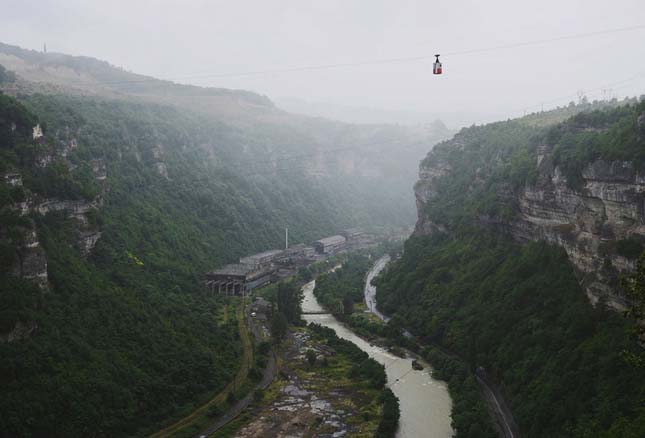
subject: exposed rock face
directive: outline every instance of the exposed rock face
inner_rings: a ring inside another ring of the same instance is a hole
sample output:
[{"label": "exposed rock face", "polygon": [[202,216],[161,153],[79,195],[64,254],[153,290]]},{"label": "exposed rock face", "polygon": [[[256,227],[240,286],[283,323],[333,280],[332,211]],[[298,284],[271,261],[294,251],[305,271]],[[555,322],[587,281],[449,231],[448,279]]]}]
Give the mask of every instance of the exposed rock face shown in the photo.
[{"label": "exposed rock face", "polygon": [[35,213],[43,215],[53,211],[64,211],[71,217],[78,221],[78,236],[77,245],[83,257],[87,257],[91,252],[94,247],[101,236],[101,232],[94,226],[89,223],[87,215],[90,211],[98,209],[102,204],[102,199],[100,196],[90,202],[52,199],[46,199],[40,202],[31,204],[26,210],[27,213]]},{"label": "exposed rock face", "polygon": [[435,229],[446,231],[443,225],[434,223],[424,214],[426,205],[430,203],[433,198],[437,196],[436,186],[435,184],[438,179],[450,174],[451,170],[451,166],[446,162],[441,161],[430,167],[421,167],[419,171],[419,180],[415,185],[414,189],[415,193],[418,219],[415,228],[415,234],[424,235],[431,234]]},{"label": "exposed rock face", "polygon": [[82,231],[79,236],[78,243],[79,249],[83,257],[87,257],[89,255],[99,239],[100,239],[102,233],[99,231]]},{"label": "exposed rock face", "polygon": [[33,127],[33,129],[32,138],[35,140],[40,138],[43,137],[43,132],[39,124]]},{"label": "exposed rock face", "polygon": [[92,209],[97,208],[100,204],[100,200],[89,202],[81,200],[80,201],[72,200],[60,200],[51,198],[53,199],[46,199],[40,202],[36,203],[32,206],[32,211],[42,215],[44,215],[50,212],[64,210],[74,217],[81,217]]},{"label": "exposed rock face", "polygon": [[16,251],[18,256],[18,259],[13,268],[12,274],[17,277],[34,282],[43,290],[48,289],[48,283],[47,260],[45,252],[40,244],[35,231],[31,230],[24,230],[23,235],[23,241]]},{"label": "exposed rock face", "polygon": [[24,322],[18,321],[11,330],[5,333],[0,333],[0,343],[9,343],[14,342],[27,337],[37,329],[38,325],[34,321]]},{"label": "exposed rock face", "polygon": [[[18,241],[8,241],[15,244],[15,260],[9,272],[10,275],[33,283],[39,287],[43,293],[49,290],[47,263],[47,258],[44,250],[40,243],[31,223],[32,228],[24,227],[18,227],[13,231],[17,234],[12,237]],[[36,322],[29,320],[16,320],[10,316],[4,321],[3,329],[0,329],[0,344],[5,343],[12,343],[28,337],[38,328]],[[7,236],[0,236],[0,239],[6,242]]]},{"label": "exposed rock face", "polygon": [[162,162],[158,162],[154,164],[158,174],[168,180],[169,178],[168,174],[167,165]]},{"label": "exposed rock face", "polygon": [[13,187],[19,187],[23,186],[22,177],[20,173],[11,172],[9,173],[5,173],[3,176],[4,182]]},{"label": "exposed rock face", "polygon": [[107,177],[106,165],[103,159],[95,159],[90,161],[90,165],[91,163],[93,174],[94,172],[95,178],[99,181],[104,181]]},{"label": "exposed rock face", "polygon": [[[619,309],[625,308],[625,301],[618,287],[618,274],[632,271],[635,267],[635,262],[616,253],[616,243],[621,240],[637,237],[645,237],[645,174],[638,172],[631,162],[620,161],[608,162],[599,160],[592,163],[583,170],[583,186],[577,190],[570,188],[561,169],[554,165],[549,146],[538,147],[537,161],[538,175],[536,184],[513,191],[510,187],[497,195],[501,198],[506,198],[514,206],[517,213],[513,219],[484,216],[479,218],[481,223],[495,228],[511,235],[520,242],[543,240],[564,248],[580,275],[581,282],[593,304],[604,298],[609,306]],[[429,234],[438,229],[444,229],[444,225],[434,223],[425,213],[425,208],[436,195],[436,180],[450,173],[448,164],[436,163],[420,169],[420,178],[415,187],[418,211],[418,218],[415,233],[419,235]]]},{"label": "exposed rock face", "polygon": [[[36,285],[44,292],[49,291],[49,281],[47,265],[47,254],[39,242],[32,217],[34,215],[43,215],[57,211],[65,211],[67,216],[78,221],[76,246],[83,257],[87,257],[101,237],[101,233],[90,219],[91,213],[101,207],[103,200],[102,195],[107,187],[106,181],[107,175],[105,162],[101,159],[93,159],[90,163],[95,179],[101,182],[102,193],[92,200],[64,200],[53,198],[43,198],[27,190],[23,201],[8,205],[7,208],[27,220],[27,224],[16,228],[13,235],[9,235],[0,228],[0,239],[11,244],[15,249],[15,257],[9,271],[10,275],[30,282]],[[57,146],[50,147],[36,157],[34,167],[46,167],[59,158],[71,169],[75,168],[65,157],[77,147],[77,140],[66,129],[63,140],[57,137]],[[34,321],[17,321],[7,332],[0,332],[0,343],[10,343],[27,337],[38,328]],[[9,172],[0,175],[0,182],[12,187],[23,187],[22,175],[18,172]],[[33,139],[46,144],[41,128],[38,124],[33,130]]]}]

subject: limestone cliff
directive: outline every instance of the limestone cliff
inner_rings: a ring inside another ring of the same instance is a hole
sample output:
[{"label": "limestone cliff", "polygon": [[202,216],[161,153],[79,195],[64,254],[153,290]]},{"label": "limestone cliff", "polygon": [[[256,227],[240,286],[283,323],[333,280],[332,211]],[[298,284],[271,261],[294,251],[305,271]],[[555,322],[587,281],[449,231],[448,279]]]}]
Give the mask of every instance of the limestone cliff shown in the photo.
[{"label": "limestone cliff", "polygon": [[[541,144],[533,149],[534,168],[529,170],[534,176],[531,180],[515,186],[506,180],[492,185],[491,159],[476,164],[476,169],[467,176],[469,182],[465,189],[470,193],[469,201],[479,196],[478,188],[487,184],[493,188],[495,202],[506,207],[505,213],[477,210],[469,219],[476,223],[510,235],[521,242],[542,240],[563,247],[577,271],[581,282],[593,304],[602,299],[615,309],[623,309],[626,303],[618,284],[619,276],[635,269],[635,254],[627,255],[621,249],[630,244],[642,249],[645,238],[645,172],[631,161],[596,159],[586,164],[580,171],[581,178],[574,184],[567,177],[561,165],[554,158],[552,145]],[[459,136],[444,146],[444,154],[430,154],[420,167],[419,180],[415,186],[418,214],[415,235],[428,235],[438,230],[445,231],[452,227],[441,215],[432,211],[433,203],[446,204],[446,184],[456,184],[464,171],[454,164],[455,160],[449,158],[464,153],[462,140]],[[495,165],[508,166],[507,162],[497,156]]]},{"label": "limestone cliff", "polygon": [[[76,137],[67,129],[47,137],[38,123],[32,127],[25,121],[22,135],[16,130],[21,116],[7,111],[16,118],[18,122],[0,123],[0,143],[6,149],[15,146],[14,153],[22,159],[10,164],[2,162],[0,177],[0,214],[4,220],[0,231],[0,250],[2,261],[0,274],[16,278],[35,285],[40,294],[50,291],[48,267],[48,255],[40,242],[37,222],[41,217],[53,212],[62,212],[65,216],[74,220],[76,235],[74,244],[83,258],[88,256],[102,235],[94,219],[97,210],[101,207],[107,184],[106,166],[103,159],[92,159],[86,166],[89,170],[88,177],[96,182],[98,194],[92,199],[86,199],[74,193],[67,193],[63,189],[53,194],[46,191],[55,179],[52,175],[68,175],[84,163],[80,160],[67,158],[77,147]],[[27,337],[38,329],[38,324],[30,318],[30,311],[17,311],[9,318],[4,319],[0,331],[0,343],[11,343]],[[40,185],[33,183],[40,175],[46,182]],[[33,311],[40,305],[37,301],[28,305]],[[67,179],[67,188],[74,187]],[[30,185],[35,186],[38,190],[30,190]]]}]

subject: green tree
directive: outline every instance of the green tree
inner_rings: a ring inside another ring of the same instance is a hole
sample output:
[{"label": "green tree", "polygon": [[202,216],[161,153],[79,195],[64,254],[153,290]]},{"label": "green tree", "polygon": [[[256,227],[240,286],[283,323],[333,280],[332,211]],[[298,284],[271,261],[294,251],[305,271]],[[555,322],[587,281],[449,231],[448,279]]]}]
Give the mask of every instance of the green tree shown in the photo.
[{"label": "green tree", "polygon": [[284,315],[290,324],[299,324],[301,320],[301,310],[302,292],[295,282],[291,281],[287,282],[282,282],[278,284],[276,294],[278,310]]},{"label": "green tree", "polygon": [[282,341],[286,335],[288,330],[288,322],[286,316],[280,311],[278,311],[273,314],[271,321],[271,332],[274,342],[278,343]]},{"label": "green tree", "polygon": [[[640,257],[637,263],[637,267],[635,272],[632,276],[622,279],[622,285],[628,298],[631,300],[631,304],[625,315],[633,321],[630,332],[636,339],[640,340],[645,339],[645,325],[643,322],[645,319],[645,251]],[[645,355],[642,348],[630,351],[626,350],[623,353],[625,358],[634,365],[641,368],[645,368]]]},{"label": "green tree", "polygon": [[316,353],[314,350],[308,349],[306,352],[306,358],[308,362],[309,366],[313,367],[314,364],[315,366],[316,360]]},{"label": "green tree", "polygon": [[351,296],[347,295],[343,298],[342,304],[343,302],[343,313],[346,315],[350,315],[353,313],[354,309],[354,301]]}]

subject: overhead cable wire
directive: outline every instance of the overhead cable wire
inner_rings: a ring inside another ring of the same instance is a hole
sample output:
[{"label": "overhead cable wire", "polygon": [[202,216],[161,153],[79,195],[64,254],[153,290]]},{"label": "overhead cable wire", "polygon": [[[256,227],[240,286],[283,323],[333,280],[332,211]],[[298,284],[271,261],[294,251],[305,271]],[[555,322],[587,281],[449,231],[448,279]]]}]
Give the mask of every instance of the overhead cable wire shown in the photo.
[{"label": "overhead cable wire", "polygon": [[[301,66],[246,71],[223,73],[211,73],[195,75],[180,76],[172,78],[161,79],[149,77],[118,81],[87,81],[88,85],[107,85],[130,84],[161,81],[171,81],[197,79],[225,78],[264,75],[271,74],[316,71],[384,64],[391,64],[411,62],[433,59],[435,54],[424,54],[416,56],[384,58],[360,61]],[[569,40],[580,39],[615,33],[627,32],[645,29],[645,24],[635,25],[561,36],[506,44],[500,45],[455,51],[442,51],[438,48],[432,53],[440,53],[444,56],[458,56],[531,46]]]},{"label": "overhead cable wire", "polygon": [[[619,86],[623,86],[626,84],[634,81],[645,76],[645,71],[641,71],[641,72],[624,79],[605,84],[605,85],[584,90],[580,90],[584,93],[587,92],[592,92],[601,91],[606,89],[610,89]],[[512,111],[526,110],[539,107],[548,104],[559,102],[563,100],[575,97],[579,94],[577,93],[573,93],[565,95],[556,98],[552,98],[547,100],[541,101],[537,104],[530,106],[519,107]]]}]

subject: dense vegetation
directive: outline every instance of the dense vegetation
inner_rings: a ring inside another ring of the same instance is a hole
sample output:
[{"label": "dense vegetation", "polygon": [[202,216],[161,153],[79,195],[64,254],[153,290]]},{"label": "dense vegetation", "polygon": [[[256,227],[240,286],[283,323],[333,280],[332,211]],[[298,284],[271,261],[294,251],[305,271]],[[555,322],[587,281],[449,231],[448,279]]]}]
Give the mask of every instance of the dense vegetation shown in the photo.
[{"label": "dense vegetation", "polygon": [[[443,235],[409,239],[402,260],[397,261],[378,282],[378,305],[386,312],[395,315],[393,324],[407,327],[426,344],[440,346],[458,355],[473,371],[476,366],[484,366],[501,387],[523,432],[530,437],[570,437],[597,436],[626,437],[641,436],[645,428],[645,411],[642,406],[645,390],[641,384],[645,374],[622,359],[621,352],[640,348],[624,334],[628,323],[621,316],[600,306],[593,308],[580,288],[565,254],[561,250],[537,243],[522,247],[503,238],[477,230],[450,237]],[[481,409],[463,411],[455,409],[453,419],[459,436],[477,436],[469,425],[481,422]],[[472,385],[449,385],[457,401],[465,397],[464,391],[472,391]],[[445,377],[463,380],[472,378],[456,368]]]},{"label": "dense vegetation", "polygon": [[353,311],[353,304],[363,302],[363,291],[365,276],[371,266],[371,262],[367,255],[361,254],[353,254],[345,258],[342,267],[334,271],[323,274],[318,277],[314,293],[319,303],[327,309],[335,313],[350,315]]},{"label": "dense vegetation", "polygon": [[[449,385],[454,402],[453,423],[459,437],[493,436],[487,413],[480,400],[473,372],[482,365],[506,398],[523,435],[531,437],[636,437],[645,435],[644,370],[634,365],[643,352],[636,339],[626,335],[638,325],[616,312],[589,303],[563,250],[539,243],[521,246],[483,227],[481,218],[511,219],[517,212],[513,192],[537,181],[536,155],[538,144],[552,146],[554,163],[562,167],[572,188],[580,184],[582,170],[595,160],[630,160],[638,170],[645,166],[645,127],[641,116],[645,109],[645,102],[630,102],[626,105],[584,112],[553,126],[521,119],[464,129],[451,141],[436,146],[424,163],[451,170],[432,184],[437,193],[422,214],[447,231],[424,237],[415,236],[406,243],[404,254],[378,281],[377,297],[381,310],[393,316],[390,325],[407,328],[428,347],[422,351]],[[644,248],[642,240],[635,237],[616,242],[616,252],[635,260]]]},{"label": "dense vegetation", "polygon": [[[12,188],[3,182],[2,223],[2,281],[0,285],[0,316],[3,333],[12,330],[17,322],[34,327],[36,331],[25,339],[0,345],[0,371],[3,393],[0,403],[0,428],[2,436],[76,436],[90,433],[96,436],[133,435],[140,427],[163,422],[180,407],[224,386],[239,367],[240,351],[237,322],[219,298],[206,294],[199,282],[201,271],[208,266],[208,253],[195,244],[203,238],[185,229],[178,232],[179,218],[170,211],[161,212],[159,197],[141,199],[142,209],[124,211],[123,205],[133,201],[119,184],[138,176],[121,172],[112,167],[114,188],[106,197],[106,208],[88,215],[87,220],[101,225],[105,233],[89,261],[81,257],[77,245],[79,222],[63,212],[21,217],[11,208],[14,203],[30,197],[35,201],[51,195],[64,199],[86,199],[97,193],[84,190],[83,165],[92,154],[91,147],[81,143],[77,151],[68,157],[75,167],[61,159],[46,168],[35,167],[32,162],[39,154],[52,153],[58,145],[54,139],[31,142],[31,128],[38,119],[14,99],[0,95],[0,130],[3,134],[1,145],[3,171],[20,172],[25,186]],[[45,293],[29,282],[7,276],[17,258],[16,251],[26,230],[35,229],[47,257],[50,291]],[[117,221],[133,224],[129,230],[115,227]],[[193,265],[194,256],[201,256],[201,264]],[[166,233],[164,239],[158,234],[162,225]],[[138,175],[150,178],[143,169]]]},{"label": "dense vegetation", "polygon": [[[0,213],[3,227],[0,234],[0,326],[4,335],[20,325],[34,329],[29,337],[0,345],[3,396],[0,402],[0,436],[44,435],[51,436],[124,436],[140,434],[166,422],[223,387],[238,370],[241,351],[233,304],[207,294],[200,285],[205,271],[252,252],[280,245],[285,223],[296,240],[309,241],[372,216],[353,193],[307,178],[302,172],[248,174],[243,171],[254,149],[267,151],[275,146],[258,137],[261,133],[233,128],[200,115],[162,106],[96,98],[35,95],[21,97],[22,103],[0,94],[0,171],[21,173],[25,187],[14,187],[0,181]],[[32,283],[10,277],[20,256],[19,249],[30,230],[34,230],[47,258],[49,290],[44,293]],[[47,199],[96,203],[81,222],[66,211],[20,216],[14,206],[27,199],[35,205]],[[81,228],[103,233],[89,256],[83,257],[79,248]],[[44,128],[45,138],[32,141],[31,128],[38,122]],[[104,182],[96,177],[102,166],[107,177]],[[292,319],[292,312],[285,306],[285,318]]]},{"label": "dense vegetation", "polygon": [[276,284],[269,285],[261,290],[261,295],[270,301],[273,309],[270,322],[271,333],[274,341],[278,343],[283,340],[288,331],[289,325],[302,325],[304,322],[301,317],[301,311],[302,291],[299,284],[295,279],[288,281],[282,281]]},{"label": "dense vegetation", "polygon": [[582,178],[581,171],[594,160],[631,160],[637,168],[645,169],[645,122],[637,120],[645,109],[645,101],[628,103],[614,108],[594,109],[590,112],[582,112],[562,123],[550,125],[528,123],[523,118],[464,129],[451,140],[438,144],[424,160],[423,165],[451,168],[450,177],[437,180],[434,184],[438,194],[422,213],[431,217],[434,222],[443,224],[452,229],[470,225],[475,215],[493,216],[503,219],[511,218],[518,210],[509,200],[508,194],[528,184],[536,184],[538,173],[535,164],[538,145],[546,144],[553,148],[554,163],[562,168],[571,187],[578,187]]},{"label": "dense vegetation", "polygon": [[447,382],[452,401],[451,423],[453,428],[457,433],[456,437],[483,438],[494,438],[499,436],[492,423],[491,414],[482,396],[482,390],[471,367],[457,356],[447,353],[439,348],[430,348],[426,347],[420,353],[433,365],[433,377]]},{"label": "dense vegetation", "polygon": [[223,311],[221,301],[203,292],[196,282],[176,279],[170,291],[155,275],[136,265],[122,266],[120,280],[82,260],[70,244],[72,225],[62,217],[51,216],[39,223],[39,232],[47,253],[53,291],[43,296],[30,284],[12,284],[0,291],[3,310],[9,308],[7,299],[33,299],[40,304],[29,312],[29,318],[37,324],[38,330],[33,336],[21,341],[0,346],[3,395],[0,408],[0,428],[6,436],[73,436],[90,433],[99,436],[129,435],[142,425],[165,420],[177,407],[197,399],[206,391],[219,389],[229,381],[239,365],[238,331],[235,318],[224,319],[217,316]]},{"label": "dense vegetation", "polygon": [[[636,272],[631,276],[622,278],[622,285],[632,303],[627,312],[627,316],[637,321],[643,321],[645,318],[645,252],[643,252],[638,260]],[[645,369],[645,353],[644,349],[632,351],[626,350],[623,353],[627,361],[638,367]],[[639,341],[645,338],[645,326],[642,324],[636,324],[631,327],[631,335],[635,340]]]},{"label": "dense vegetation", "polygon": [[564,123],[555,126],[550,129],[546,138],[547,143],[555,146],[553,154],[555,163],[563,169],[571,185],[575,187],[580,185],[582,178],[582,169],[596,159],[630,161],[635,164],[637,168],[645,168],[645,120],[639,121],[639,117],[645,109],[645,100],[636,105],[619,107],[610,111],[596,111],[578,114]]},{"label": "dense vegetation", "polygon": [[[174,112],[164,111],[163,117],[137,114],[141,105],[120,104],[133,110],[136,114],[123,114],[115,127],[113,117],[108,117],[97,140],[112,143],[112,139],[101,134],[110,133],[118,143],[124,133],[131,140],[140,140],[129,135],[134,121],[148,122],[149,127],[169,124],[181,137],[179,145],[185,149],[198,148],[205,154],[199,164],[217,163],[219,168],[247,182],[255,189],[274,186],[271,195],[294,203],[293,210],[308,205],[312,212],[321,212],[324,206],[329,219],[337,220],[340,227],[373,225],[384,226],[409,226],[414,220],[414,200],[410,187],[414,182],[418,160],[435,142],[448,136],[450,132],[438,123],[421,129],[390,125],[353,125],[322,119],[289,114],[279,109],[266,97],[247,91],[185,85],[138,75],[97,59],[39,52],[0,43],[0,53],[7,55],[2,63],[17,70],[20,79],[16,86],[8,85],[4,88],[26,94],[41,93],[62,93],[101,96],[106,98],[65,98],[73,113],[80,104],[95,103],[75,113],[83,117],[86,113],[92,118],[105,110],[106,102],[113,104],[122,99],[131,102],[145,102],[159,104],[156,108],[173,108]],[[296,228],[301,224],[297,217],[282,215],[282,224],[294,227],[293,239],[302,239]],[[57,96],[57,105],[63,117],[69,113]],[[57,69],[76,72],[69,76],[52,73]],[[299,205],[306,189],[309,193],[306,205]],[[277,180],[287,183],[284,194]],[[313,215],[307,215],[315,227],[317,218]],[[142,105],[147,113],[156,105]],[[79,82],[76,75],[81,75],[88,80]],[[166,141],[160,141],[161,146],[170,146]],[[265,192],[264,199],[272,199]],[[308,178],[300,179],[304,172]]]},{"label": "dense vegetation", "polygon": [[383,405],[382,416],[375,437],[380,438],[394,438],[398,425],[400,413],[398,401],[390,389],[385,386],[387,379],[384,366],[377,362],[353,343],[344,339],[338,337],[333,329],[321,326],[317,324],[312,323],[308,326],[314,333],[326,339],[328,345],[338,352],[349,357],[352,363],[354,364],[350,371],[350,376],[354,378],[363,379],[368,379],[372,387],[382,391],[380,398]]},{"label": "dense vegetation", "polygon": [[405,338],[397,328],[386,324],[374,314],[365,311],[364,295],[365,278],[374,261],[385,252],[395,252],[400,248],[400,244],[390,243],[366,253],[355,253],[342,258],[342,266],[333,272],[324,273],[318,277],[314,293],[319,303],[327,309],[335,313],[336,318],[350,326],[354,332],[367,339],[382,338],[392,349],[405,343]]}]

